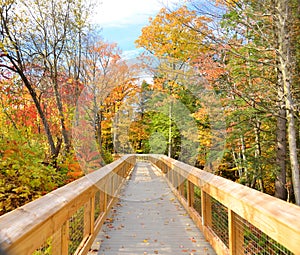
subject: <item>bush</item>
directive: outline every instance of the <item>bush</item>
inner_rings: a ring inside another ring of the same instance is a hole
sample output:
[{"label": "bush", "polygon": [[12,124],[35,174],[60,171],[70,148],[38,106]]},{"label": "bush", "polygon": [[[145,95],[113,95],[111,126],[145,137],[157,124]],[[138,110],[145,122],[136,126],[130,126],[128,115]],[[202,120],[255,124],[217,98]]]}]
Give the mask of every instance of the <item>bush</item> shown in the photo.
[{"label": "bush", "polygon": [[53,167],[42,162],[44,157],[43,150],[40,145],[36,143],[35,145],[30,144],[26,141],[18,140],[11,141],[7,139],[3,138],[0,142],[0,215],[15,209],[49,192],[63,184],[63,178],[61,174],[56,171]]}]

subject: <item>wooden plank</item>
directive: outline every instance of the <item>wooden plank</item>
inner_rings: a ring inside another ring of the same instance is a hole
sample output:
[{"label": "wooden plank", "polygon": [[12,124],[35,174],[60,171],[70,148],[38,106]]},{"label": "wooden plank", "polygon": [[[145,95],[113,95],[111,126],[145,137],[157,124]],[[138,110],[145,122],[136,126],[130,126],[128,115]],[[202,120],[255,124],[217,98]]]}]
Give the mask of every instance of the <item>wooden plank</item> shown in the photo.
[{"label": "wooden plank", "polygon": [[[99,236],[96,240],[102,245],[98,249],[97,254],[113,255],[118,254],[207,254],[214,255],[215,253],[209,244],[204,238],[200,231],[196,227],[188,216],[185,211],[170,191],[167,185],[161,178],[161,174],[156,170],[151,170],[146,166],[147,172],[144,168],[140,173],[137,167],[123,193],[124,195],[109,217],[112,221],[112,224],[105,224],[103,227],[103,232],[99,232]],[[139,162],[142,168],[147,162]],[[159,173],[159,177],[154,175]]]},{"label": "wooden plank", "polygon": [[61,245],[62,249],[61,251],[61,255],[68,254],[69,244],[69,221],[66,221],[62,226],[62,238]]},{"label": "wooden plank", "polygon": [[206,239],[207,240],[208,240],[211,245],[216,253],[216,254],[223,255],[229,255],[229,250],[226,246],[215,234],[212,230],[212,229],[206,226],[203,226],[203,233]]},{"label": "wooden plank", "polygon": [[212,225],[212,210],[211,199],[210,195],[205,192],[202,189],[201,191],[201,203],[202,207],[201,210],[202,218],[202,222],[203,226],[211,227]]},{"label": "wooden plank", "polygon": [[[229,250],[226,246],[213,232],[211,228],[211,216],[211,212],[206,215],[206,221],[208,221],[210,226],[205,225],[204,224],[204,220],[198,213],[195,209],[190,206],[183,196],[181,196],[179,192],[175,189],[168,179],[167,178],[165,179],[172,191],[188,213],[196,225],[203,233],[206,239],[211,245],[216,252],[217,254],[228,255],[229,255]],[[204,198],[208,201],[202,201],[202,207],[205,203],[209,204],[210,211],[211,209],[211,199],[208,195]],[[190,182],[192,187],[195,183]],[[205,210],[203,206],[201,211]],[[202,211],[202,215],[204,215],[203,213]],[[203,198],[203,196],[200,197]]]},{"label": "wooden plank", "polygon": [[194,202],[194,184],[188,180],[187,183],[187,194],[188,206],[191,207],[193,206]]},{"label": "wooden plank", "polygon": [[228,213],[229,233],[229,247],[230,255],[235,255],[244,254],[243,243],[244,245],[244,232],[241,225],[238,224],[238,215],[233,212],[234,211],[229,210]]},{"label": "wooden plank", "polygon": [[61,228],[53,235],[52,244],[52,255],[61,255],[62,253],[62,230]]}]

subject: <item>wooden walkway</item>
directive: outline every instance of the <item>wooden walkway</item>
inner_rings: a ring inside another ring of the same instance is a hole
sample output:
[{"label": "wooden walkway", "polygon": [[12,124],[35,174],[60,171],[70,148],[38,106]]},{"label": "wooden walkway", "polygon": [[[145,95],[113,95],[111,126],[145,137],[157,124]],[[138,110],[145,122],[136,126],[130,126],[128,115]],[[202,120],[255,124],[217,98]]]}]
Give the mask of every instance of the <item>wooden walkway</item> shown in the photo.
[{"label": "wooden walkway", "polygon": [[211,255],[216,254],[191,219],[172,193],[166,182],[157,169],[147,162],[137,162],[131,177],[122,190],[120,200],[112,210],[103,227],[92,246],[92,251],[88,254],[111,255],[131,255],[168,254],[177,255],[181,254],[198,255]]}]

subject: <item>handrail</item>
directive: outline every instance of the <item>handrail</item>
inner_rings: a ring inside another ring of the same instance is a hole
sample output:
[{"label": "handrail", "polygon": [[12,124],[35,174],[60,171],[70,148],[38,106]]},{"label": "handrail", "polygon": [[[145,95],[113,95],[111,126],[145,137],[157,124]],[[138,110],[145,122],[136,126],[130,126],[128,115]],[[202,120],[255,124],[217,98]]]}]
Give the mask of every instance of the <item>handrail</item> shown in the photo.
[{"label": "handrail", "polygon": [[87,254],[110,209],[115,201],[125,179],[130,173],[136,160],[149,160],[163,172],[170,187],[218,254],[229,254],[233,255],[248,254],[300,254],[300,207],[296,206],[233,182],[209,173],[162,155],[128,155],[84,177],[0,217],[0,245],[12,255],[27,254]]},{"label": "handrail", "polygon": [[103,223],[109,210],[115,201],[118,193],[125,179],[130,173],[135,163],[136,157],[133,155],[127,155],[108,165],[52,192],[19,208],[0,217],[0,246],[10,254],[14,255],[27,254],[86,254]]},{"label": "handrail", "polygon": [[203,232],[205,236],[218,254],[233,254],[237,255],[244,254],[300,254],[300,207],[289,203],[215,175],[162,155],[145,155],[143,156],[163,171],[169,184],[176,195],[185,207],[197,225]]}]

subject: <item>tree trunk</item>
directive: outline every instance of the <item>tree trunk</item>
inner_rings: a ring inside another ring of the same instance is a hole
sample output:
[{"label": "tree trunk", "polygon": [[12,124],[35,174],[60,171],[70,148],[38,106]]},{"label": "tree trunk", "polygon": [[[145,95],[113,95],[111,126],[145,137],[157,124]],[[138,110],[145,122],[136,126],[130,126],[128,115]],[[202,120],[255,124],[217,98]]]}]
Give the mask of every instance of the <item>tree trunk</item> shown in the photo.
[{"label": "tree trunk", "polygon": [[295,111],[294,113],[295,106],[293,101],[292,82],[292,70],[291,43],[291,35],[289,27],[289,21],[291,13],[288,0],[276,0],[277,15],[276,19],[277,23],[278,31],[277,35],[278,45],[279,71],[280,69],[282,76],[282,82],[284,94],[284,97],[286,108],[287,123],[288,127],[287,131],[289,147],[290,160],[292,175],[292,180],[295,199],[296,204],[300,206],[300,186],[299,165],[297,153],[297,140],[295,118]]},{"label": "tree trunk", "polygon": [[236,167],[238,171],[239,178],[242,178],[243,173],[243,169],[241,165],[241,161],[240,157],[238,158],[237,158],[236,153],[233,148],[232,150],[232,156]]},{"label": "tree trunk", "polygon": [[99,148],[99,149],[102,155],[102,125],[101,127],[102,119],[102,110],[100,109],[97,113],[96,122],[95,124],[96,128],[96,137]]},{"label": "tree trunk", "polygon": [[[286,108],[284,96],[282,74],[279,68],[280,62],[278,53],[277,51],[276,60],[276,64],[275,69],[277,76],[277,113],[276,136],[276,144],[277,148],[276,155],[276,163],[278,170],[276,174],[275,185],[275,197],[284,200],[288,200],[288,192],[286,180],[287,154],[287,129],[286,112]],[[279,48],[278,35],[278,29],[277,24],[278,22],[274,22],[273,30],[275,37],[274,44],[274,48],[277,49]],[[277,16],[276,3],[277,0],[273,0],[272,3],[273,9],[272,13],[275,21],[277,21],[276,14]]]},{"label": "tree trunk", "polygon": [[242,166],[244,170],[246,182],[246,186],[250,186],[251,184],[249,179],[249,175],[247,167],[247,161],[246,152],[246,148],[244,138],[243,136],[240,137],[241,147],[241,158]]},{"label": "tree trunk", "polygon": [[71,142],[69,137],[69,133],[66,127],[65,123],[65,119],[62,101],[61,96],[59,92],[58,83],[58,69],[56,55],[54,52],[54,62],[53,69],[52,80],[56,102],[59,113],[60,122],[62,134],[65,146],[65,152],[68,153],[69,153],[71,145]]},{"label": "tree trunk", "polygon": [[50,149],[50,154],[51,161],[55,161],[55,160],[58,155],[57,151],[59,147],[58,145],[56,148],[53,138],[48,121],[38,99],[38,97],[34,89],[21,69],[19,68],[15,65],[17,72],[20,76],[25,86],[28,90],[33,100],[36,107],[38,113],[42,121],[43,125],[47,138]]},{"label": "tree trunk", "polygon": [[277,144],[276,161],[278,168],[278,174],[276,175],[275,186],[275,197],[279,198],[283,200],[287,200],[286,174],[286,167],[287,145],[287,130],[286,123],[287,125],[286,116],[285,104],[283,100],[283,93],[280,87],[279,89],[279,108],[277,120],[276,142]]},{"label": "tree trunk", "polygon": [[169,126],[168,141],[168,157],[171,157],[172,155],[172,98],[170,98],[169,113]]},{"label": "tree trunk", "polygon": [[261,155],[262,154],[261,149],[261,141],[260,134],[261,128],[260,130],[261,124],[261,123],[259,119],[256,119],[255,128],[255,150],[256,168],[256,175],[258,178],[259,191],[264,192],[264,185],[262,168]]},{"label": "tree trunk", "polygon": [[11,31],[9,30],[8,19],[6,15],[5,17],[1,11],[2,30],[1,28],[2,37],[10,41],[13,46],[14,44],[15,56],[8,54],[6,56],[8,60],[14,68],[14,70],[7,64],[7,69],[12,70],[18,74],[21,78],[25,86],[29,92],[37,110],[39,117],[41,118],[46,135],[50,149],[50,154],[51,161],[55,161],[57,154],[57,147],[55,145],[53,138],[48,121],[40,103],[39,99],[34,88],[27,77],[26,77],[25,73],[23,69],[23,63],[22,54],[20,54],[21,50],[17,42],[13,40],[14,36],[11,35]]}]

